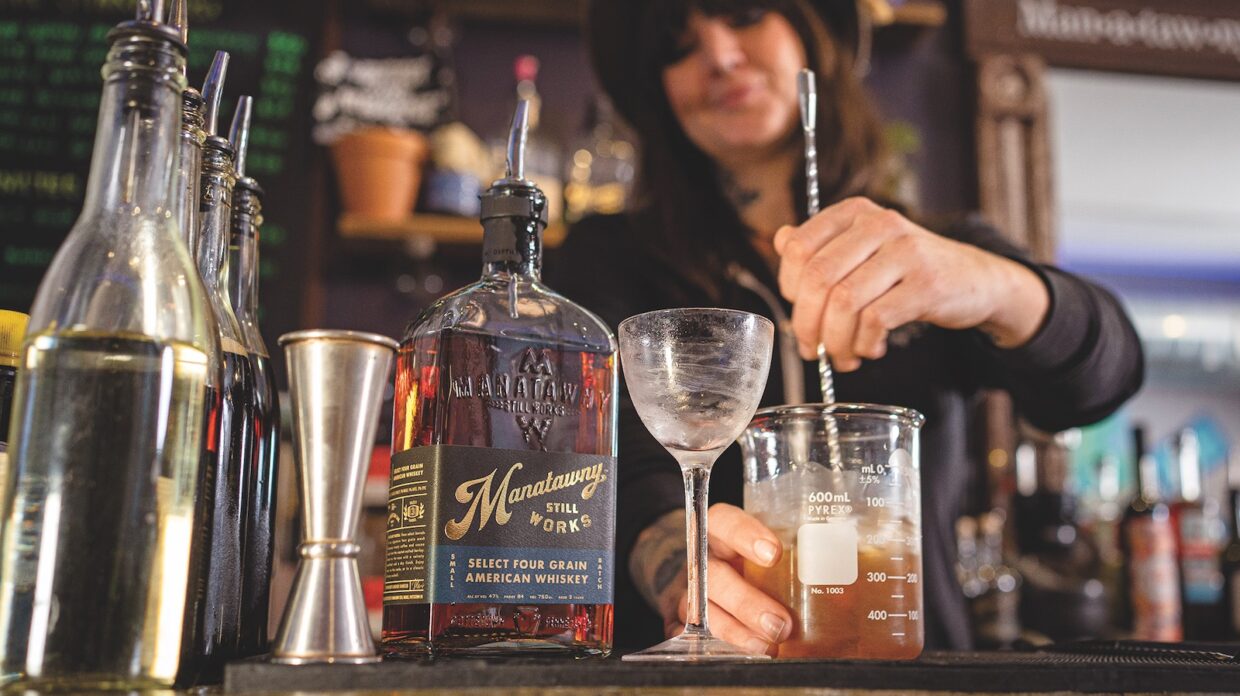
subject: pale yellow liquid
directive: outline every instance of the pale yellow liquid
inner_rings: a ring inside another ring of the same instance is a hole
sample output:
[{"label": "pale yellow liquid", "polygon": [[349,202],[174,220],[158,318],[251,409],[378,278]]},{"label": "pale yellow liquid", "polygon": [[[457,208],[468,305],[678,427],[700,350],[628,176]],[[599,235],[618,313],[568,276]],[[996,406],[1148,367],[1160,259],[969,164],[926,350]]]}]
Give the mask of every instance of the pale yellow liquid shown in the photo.
[{"label": "pale yellow liquid", "polygon": [[4,682],[27,688],[139,688],[172,684],[177,671],[187,579],[195,491],[203,434],[207,356],[198,347],[141,336],[71,332],[37,337],[26,348],[15,395],[8,468],[2,481],[3,529],[0,541],[0,654]]}]

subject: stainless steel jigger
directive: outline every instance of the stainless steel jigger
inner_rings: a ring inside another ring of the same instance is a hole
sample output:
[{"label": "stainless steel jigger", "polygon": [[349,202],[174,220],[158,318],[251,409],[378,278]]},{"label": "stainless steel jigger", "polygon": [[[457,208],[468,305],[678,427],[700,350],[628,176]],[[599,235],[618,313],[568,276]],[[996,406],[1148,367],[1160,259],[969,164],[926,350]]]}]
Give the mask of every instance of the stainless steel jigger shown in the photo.
[{"label": "stainless steel jigger", "polygon": [[325,663],[366,663],[378,661],[367,618],[356,557],[360,547],[354,542],[361,506],[363,485],[374,442],[382,393],[386,386],[397,343],[386,336],[346,331],[310,330],[286,334],[278,339],[286,354],[293,414],[295,452],[302,500],[303,540],[299,547],[300,562],[272,653],[272,662],[288,664]]}]

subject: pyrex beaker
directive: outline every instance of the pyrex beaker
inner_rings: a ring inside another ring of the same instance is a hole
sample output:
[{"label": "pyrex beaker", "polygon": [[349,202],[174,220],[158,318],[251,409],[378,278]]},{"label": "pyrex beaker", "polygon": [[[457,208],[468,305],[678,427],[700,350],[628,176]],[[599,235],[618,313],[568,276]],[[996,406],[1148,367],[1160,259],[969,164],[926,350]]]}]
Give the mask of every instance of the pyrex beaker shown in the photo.
[{"label": "pyrex beaker", "polygon": [[763,568],[746,562],[745,578],[790,608],[795,621],[791,637],[780,646],[779,657],[816,657],[862,659],[910,659],[918,656],[924,647],[918,433],[924,418],[911,409],[865,404],[779,406],[758,411],[740,440],[745,462],[744,508],[780,536],[784,553],[775,567]]}]

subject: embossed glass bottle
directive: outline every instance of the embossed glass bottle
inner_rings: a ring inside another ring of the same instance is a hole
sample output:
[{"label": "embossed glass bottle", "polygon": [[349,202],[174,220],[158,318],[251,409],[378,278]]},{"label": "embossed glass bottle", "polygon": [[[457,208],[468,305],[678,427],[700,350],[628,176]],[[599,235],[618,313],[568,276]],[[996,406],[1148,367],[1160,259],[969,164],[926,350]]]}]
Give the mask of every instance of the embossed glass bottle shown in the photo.
[{"label": "embossed glass bottle", "polygon": [[398,356],[385,571],[383,645],[388,655],[466,654],[481,655],[561,654],[579,657],[606,655],[611,649],[613,626],[612,582],[617,408],[614,335],[598,318],[547,288],[540,281],[541,235],[546,223],[546,196],[522,175],[527,103],[518,105],[509,146],[509,172],[482,196],[483,278],[435,303],[409,325]]}]

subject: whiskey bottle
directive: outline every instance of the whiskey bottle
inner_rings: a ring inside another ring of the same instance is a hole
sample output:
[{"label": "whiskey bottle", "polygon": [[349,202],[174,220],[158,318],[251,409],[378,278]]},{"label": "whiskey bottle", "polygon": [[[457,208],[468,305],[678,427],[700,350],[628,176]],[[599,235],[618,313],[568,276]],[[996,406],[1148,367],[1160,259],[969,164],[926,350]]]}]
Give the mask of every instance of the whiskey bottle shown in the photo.
[{"label": "whiskey bottle", "polygon": [[1216,641],[1225,639],[1226,625],[1223,609],[1223,576],[1218,556],[1226,540],[1226,528],[1216,499],[1203,495],[1199,444],[1196,431],[1190,427],[1181,431],[1176,440],[1176,454],[1180,475],[1180,497],[1171,507],[1177,542],[1182,610],[1183,637],[1187,640]]},{"label": "whiskey bottle", "polygon": [[94,692],[106,688],[154,688],[171,685],[177,671],[204,412],[210,340],[203,285],[180,238],[179,222],[171,213],[186,48],[177,31],[159,18],[158,3],[140,2],[137,18],[110,31],[95,142],[82,212],[55,256],[36,293],[17,378],[7,463],[1,487],[3,532],[0,536],[0,679],[8,689]]},{"label": "whiskey bottle", "polygon": [[225,661],[237,657],[240,639],[244,497],[253,455],[253,373],[241,328],[233,311],[227,285],[228,267],[227,250],[235,176],[232,169],[233,151],[228,140],[217,135],[219,106],[228,62],[228,53],[217,51],[202,90],[205,107],[204,139],[199,195],[199,233],[196,259],[218,329],[222,367],[218,428],[210,433],[206,449],[216,455],[203,478],[206,486],[196,502],[194,552],[201,561],[192,580],[191,606],[187,608],[188,625],[192,626],[178,681],[183,684],[219,681]]},{"label": "whiskey bottle", "polygon": [[1176,536],[1169,506],[1161,501],[1156,460],[1147,450],[1144,427],[1133,428],[1135,451],[1137,491],[1124,514],[1120,528],[1120,542],[1125,564],[1123,592],[1126,617],[1123,623],[1135,640],[1178,641],[1182,639],[1180,586],[1176,552]]},{"label": "whiskey bottle", "polygon": [[437,301],[411,323],[403,338],[397,364],[384,588],[383,647],[389,656],[558,654],[581,657],[609,654],[613,631],[612,581],[617,407],[614,334],[598,318],[547,288],[540,280],[541,235],[546,223],[546,196],[523,175],[528,103],[519,102],[509,140],[507,176],[495,182],[482,197],[483,273],[481,280]]},{"label": "whiskey bottle", "polygon": [[244,497],[245,503],[243,513],[245,528],[243,549],[239,656],[246,657],[262,654],[267,648],[270,589],[274,548],[275,502],[280,440],[280,416],[277,385],[270,357],[258,325],[259,247],[263,192],[257,181],[245,174],[252,105],[252,97],[240,96],[232,122],[229,139],[235,151],[234,168],[237,180],[234,187],[229,252],[229,287],[234,310],[242,332],[253,374],[253,457]]}]

